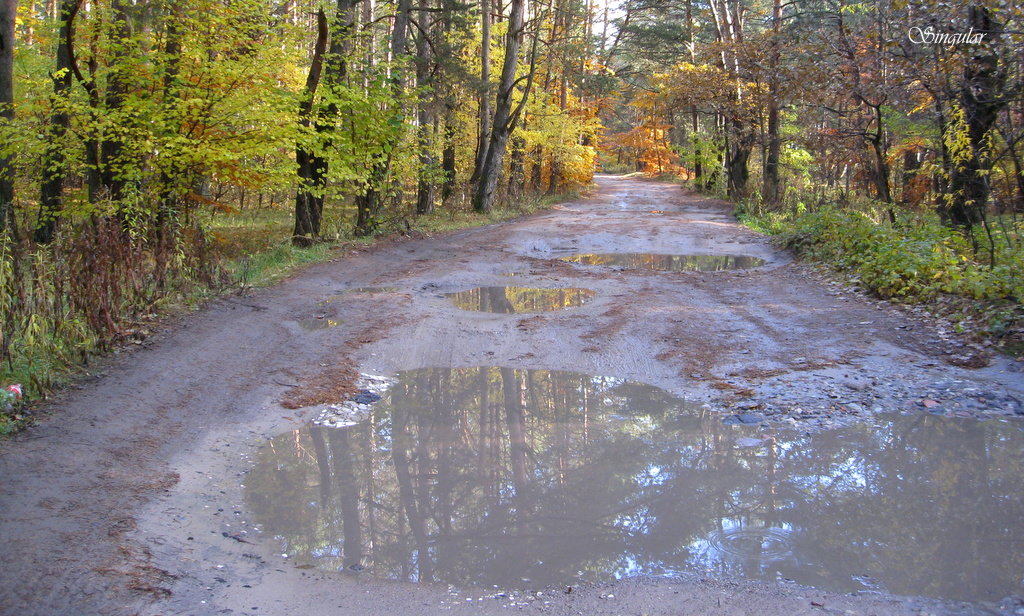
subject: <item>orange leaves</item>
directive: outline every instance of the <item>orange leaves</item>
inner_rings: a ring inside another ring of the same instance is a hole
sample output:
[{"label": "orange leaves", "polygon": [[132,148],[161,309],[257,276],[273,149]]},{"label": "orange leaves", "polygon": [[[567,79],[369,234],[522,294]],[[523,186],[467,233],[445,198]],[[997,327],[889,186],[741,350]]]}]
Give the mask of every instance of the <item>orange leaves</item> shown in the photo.
[{"label": "orange leaves", "polygon": [[207,205],[216,210],[223,213],[238,214],[241,210],[234,206],[211,199],[195,192],[189,192],[186,196],[187,199],[194,202]]},{"label": "orange leaves", "polygon": [[669,125],[653,120],[626,132],[614,134],[607,138],[607,149],[626,151],[628,155],[639,163],[643,171],[649,173],[672,173],[683,175],[689,173],[679,165],[679,157],[671,148],[668,138]]}]

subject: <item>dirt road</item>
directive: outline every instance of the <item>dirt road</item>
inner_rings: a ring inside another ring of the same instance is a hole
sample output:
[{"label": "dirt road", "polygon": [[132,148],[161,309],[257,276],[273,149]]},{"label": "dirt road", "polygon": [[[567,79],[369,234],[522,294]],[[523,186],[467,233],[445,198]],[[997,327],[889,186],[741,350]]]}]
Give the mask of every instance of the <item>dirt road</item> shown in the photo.
[{"label": "dirt road", "polygon": [[[870,594],[857,596],[728,578],[632,579],[540,595],[513,594],[483,601],[479,590],[408,584],[296,567],[280,554],[274,537],[254,531],[243,489],[256,451],[267,439],[300,427],[315,415],[311,408],[288,410],[279,402],[318,388],[329,392],[350,370],[386,375],[417,368],[491,366],[561,370],[626,378],[655,386],[724,414],[755,416],[758,423],[814,430],[862,421],[881,412],[941,413],[971,417],[1002,417],[1024,412],[1021,364],[999,359],[976,370],[978,352],[922,321],[823,279],[730,218],[728,205],[685,193],[678,186],[605,176],[591,196],[536,216],[438,237],[389,242],[306,269],[281,285],[220,301],[176,323],[137,351],[116,357],[92,380],[63,396],[38,425],[0,445],[0,532],[5,550],[0,566],[0,612],[7,614],[385,614],[494,613],[611,614],[996,613],[999,603],[954,604]],[[595,291],[589,302],[570,310],[521,315],[460,311],[443,295],[485,285],[531,287],[579,287]],[[743,255],[763,259],[761,267],[731,271],[646,271],[557,260],[576,253],[627,253]],[[378,292],[345,293],[372,285]]]}]

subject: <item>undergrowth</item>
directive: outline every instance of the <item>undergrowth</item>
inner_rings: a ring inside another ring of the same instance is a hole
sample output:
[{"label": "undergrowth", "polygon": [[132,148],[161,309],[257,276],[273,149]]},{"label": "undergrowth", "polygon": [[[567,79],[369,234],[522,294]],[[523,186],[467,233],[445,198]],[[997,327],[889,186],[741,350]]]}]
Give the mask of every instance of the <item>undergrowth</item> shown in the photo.
[{"label": "undergrowth", "polygon": [[814,211],[792,208],[784,212],[748,211],[755,208],[739,208],[738,215],[745,224],[759,231],[776,236],[779,243],[800,255],[824,262],[851,275],[861,286],[881,297],[899,302],[926,304],[956,321],[973,321],[982,331],[974,332],[994,340],[1006,349],[1018,353],[1024,334],[1024,311],[1021,306],[1024,295],[1024,229],[1017,220],[991,220],[987,229],[974,229],[973,234],[986,238],[983,249],[977,250],[969,232],[942,225],[935,214],[899,211],[894,224],[879,210],[867,208],[859,210],[826,206]]},{"label": "undergrowth", "polygon": [[[19,382],[24,388],[25,400],[41,397],[56,386],[73,367],[86,364],[91,355],[108,351],[115,345],[138,336],[144,322],[169,301],[224,284],[223,273],[209,253],[204,232],[197,229],[178,229],[172,237],[132,233],[119,219],[94,219],[59,235],[53,242],[46,245],[10,241],[6,236],[0,237],[0,387]],[[7,413],[0,409],[0,433],[12,432],[27,419],[19,408]]]}]

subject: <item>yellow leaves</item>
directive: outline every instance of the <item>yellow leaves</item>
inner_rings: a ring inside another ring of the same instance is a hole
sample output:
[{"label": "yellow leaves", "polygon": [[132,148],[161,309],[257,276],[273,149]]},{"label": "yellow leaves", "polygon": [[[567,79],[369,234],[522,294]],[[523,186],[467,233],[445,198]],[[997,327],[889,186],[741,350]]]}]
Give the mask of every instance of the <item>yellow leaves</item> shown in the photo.
[{"label": "yellow leaves", "polygon": [[949,121],[946,126],[943,136],[943,140],[946,146],[951,163],[957,167],[962,167],[973,158],[974,154],[964,109],[958,104],[954,104],[951,109]]},{"label": "yellow leaves", "polygon": [[[523,139],[526,150],[531,151],[540,147],[547,160],[532,162],[536,165],[543,165],[550,160],[558,163],[559,185],[565,187],[587,184],[591,180],[596,154],[595,148],[582,142],[595,142],[601,126],[593,111],[570,96],[567,107],[564,111],[554,102],[541,97],[532,100],[528,108],[528,129],[517,129],[517,135]],[[543,175],[549,175],[553,169],[548,164]]]},{"label": "yellow leaves", "polygon": [[670,72],[655,77],[655,83],[659,88],[660,100],[673,106],[700,107],[735,107],[739,100],[735,94],[741,90],[748,97],[742,102],[749,106],[760,106],[760,96],[752,96],[751,93],[764,89],[756,84],[738,80],[721,68],[708,64],[695,64],[684,62],[676,65]]},{"label": "yellow leaves", "polygon": [[595,58],[589,58],[584,61],[584,70],[586,73],[599,74],[614,76],[615,72],[612,68],[600,62]]}]

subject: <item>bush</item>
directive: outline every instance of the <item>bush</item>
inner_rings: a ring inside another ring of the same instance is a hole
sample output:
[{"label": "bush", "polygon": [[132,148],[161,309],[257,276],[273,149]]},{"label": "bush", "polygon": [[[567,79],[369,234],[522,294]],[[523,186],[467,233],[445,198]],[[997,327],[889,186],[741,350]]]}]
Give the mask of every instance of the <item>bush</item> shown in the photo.
[{"label": "bush", "polygon": [[[979,300],[1007,300],[1018,303],[1024,298],[1024,250],[1013,246],[1014,242],[1004,241],[995,266],[979,263],[975,257],[969,241],[958,231],[922,217],[916,217],[896,226],[877,223],[863,213],[826,207],[819,211],[796,216],[779,235],[781,242],[798,253],[826,261],[857,276],[862,284],[882,297],[905,301],[928,301],[941,293],[959,295]],[[778,221],[761,227],[779,228]]]}]

